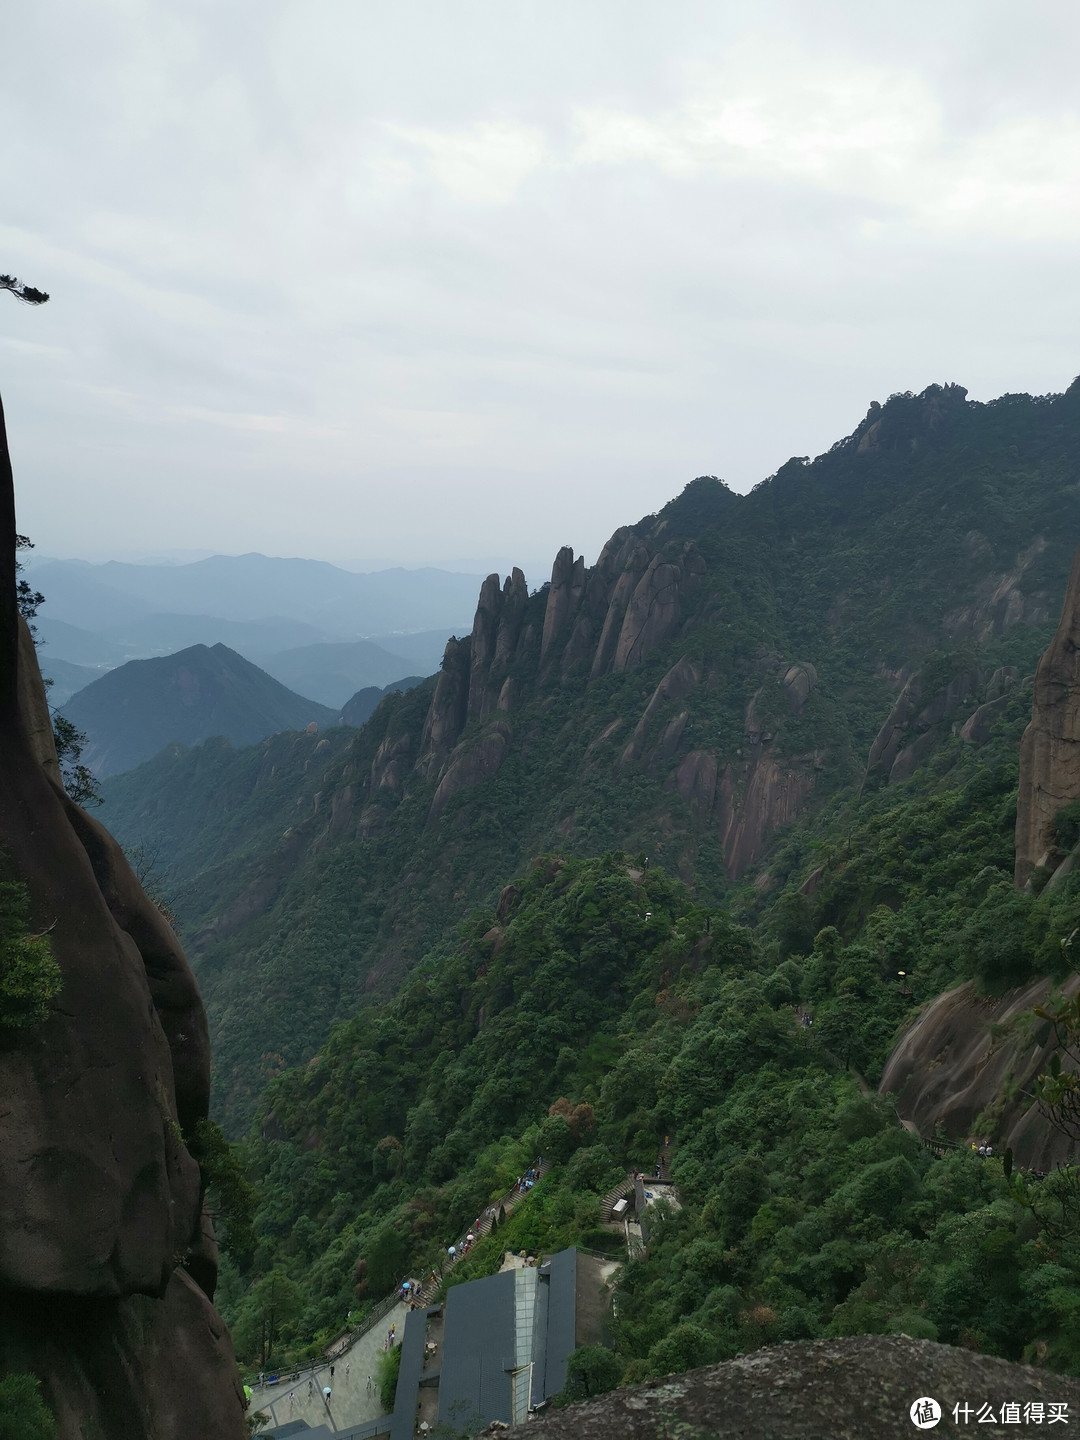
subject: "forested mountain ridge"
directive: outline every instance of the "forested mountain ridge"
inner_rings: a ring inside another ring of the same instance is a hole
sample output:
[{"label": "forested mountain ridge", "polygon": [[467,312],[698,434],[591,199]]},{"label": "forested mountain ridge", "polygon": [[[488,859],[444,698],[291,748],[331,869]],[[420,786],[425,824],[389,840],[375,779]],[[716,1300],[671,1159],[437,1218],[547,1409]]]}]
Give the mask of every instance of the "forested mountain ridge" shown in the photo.
[{"label": "forested mountain ridge", "polygon": [[174,741],[191,744],[221,734],[240,744],[249,744],[277,731],[336,724],[339,712],[296,693],[221,643],[210,647],[199,644],[169,656],[130,661],[93,682],[65,701],[64,714],[87,738],[82,761],[100,778],[132,768]]},{"label": "forested mountain ridge", "polygon": [[[1074,1370],[1078,1231],[1065,1171],[1030,1193],[963,1145],[934,1155],[898,1124],[890,1102],[869,1096],[904,1017],[960,978],[993,993],[1066,966],[1062,944],[1080,920],[1078,879],[1034,897],[1011,886],[1017,742],[1029,707],[1017,693],[990,740],[979,748],[950,737],[925,773],[829,807],[793,830],[775,858],[782,894],[735,896],[754,929],[699,901],[676,879],[627,855],[541,857],[432,952],[397,998],[336,1026],[314,1060],[271,1081],[247,1146],[262,1198],[255,1226],[262,1240],[249,1268],[226,1279],[230,1321],[241,1353],[252,1355],[270,1302],[290,1294],[284,1343],[320,1345],[352,1305],[372,1302],[403,1274],[426,1273],[452,1239],[541,1152],[555,1164],[545,1184],[452,1272],[451,1284],[491,1271],[506,1248],[621,1247],[599,1224],[601,1196],[632,1165],[649,1168],[665,1135],[683,1208],[656,1216],[646,1251],[623,1271],[612,1340],[623,1384],[721,1359],[779,1340],[871,1332],[913,1335]],[[828,871],[811,895],[795,885],[810,850]],[[998,1144],[1000,1113],[992,1088],[976,1123]]]},{"label": "forested mountain ridge", "polygon": [[[936,387],[874,407],[853,434],[812,463],[794,460],[745,498],[702,478],[659,513],[615,534],[592,570],[563,550],[549,586],[529,596],[520,573],[484,582],[471,637],[449,643],[439,679],[384,702],[368,724],[346,742],[280,738],[251,751],[174,751],[107,785],[107,821],[126,842],[152,842],[179,879],[179,903],[215,1033],[219,1106],[236,1119],[249,1114],[262,1077],[313,1052],[332,1018],[349,1016],[371,987],[384,993],[443,935],[447,923],[545,847],[583,855],[621,848],[648,853],[714,900],[760,859],[774,832],[846,785],[898,783],[984,705],[1007,699],[1048,641],[1080,530],[1080,386],[1062,396],[972,404],[959,387]],[[890,764],[866,765],[892,711],[892,726],[877,750]]]}]

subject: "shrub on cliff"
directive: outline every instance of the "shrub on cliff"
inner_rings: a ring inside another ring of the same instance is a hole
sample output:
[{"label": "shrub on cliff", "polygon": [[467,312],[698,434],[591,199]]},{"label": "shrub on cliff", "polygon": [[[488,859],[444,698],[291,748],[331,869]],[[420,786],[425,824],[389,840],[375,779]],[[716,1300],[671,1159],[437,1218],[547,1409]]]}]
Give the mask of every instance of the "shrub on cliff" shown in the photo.
[{"label": "shrub on cliff", "polygon": [[29,900],[25,886],[17,881],[0,882],[0,1026],[13,1029],[27,1029],[42,1023],[47,1016],[50,1003],[61,988],[62,980],[60,968],[55,960],[46,934],[31,934],[29,927]]},{"label": "shrub on cliff", "polygon": [[23,1372],[0,1378],[0,1440],[55,1440],[58,1425],[40,1396],[38,1378]]}]

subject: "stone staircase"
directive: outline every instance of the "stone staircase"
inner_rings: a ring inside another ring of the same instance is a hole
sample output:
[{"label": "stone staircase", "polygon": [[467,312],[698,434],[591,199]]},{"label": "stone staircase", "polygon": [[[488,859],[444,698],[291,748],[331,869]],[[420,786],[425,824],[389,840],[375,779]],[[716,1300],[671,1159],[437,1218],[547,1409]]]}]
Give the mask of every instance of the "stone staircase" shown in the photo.
[{"label": "stone staircase", "polygon": [[[479,1218],[479,1225],[470,1227],[470,1231],[475,1237],[474,1244],[490,1232],[493,1220],[501,1209],[508,1215],[530,1191],[519,1191],[515,1186],[500,1199],[492,1203]],[[429,1277],[422,1284],[416,1298],[418,1305],[422,1307],[431,1304],[442,1283],[442,1273],[433,1279]],[[536,1172],[536,1184],[543,1178],[551,1168],[551,1161],[545,1161]],[[462,1250],[458,1244],[458,1259]]]},{"label": "stone staircase", "polygon": [[601,1202],[601,1223],[610,1223],[613,1217],[613,1208],[619,1199],[631,1196],[634,1190],[634,1177],[631,1173],[617,1185],[604,1196]]}]

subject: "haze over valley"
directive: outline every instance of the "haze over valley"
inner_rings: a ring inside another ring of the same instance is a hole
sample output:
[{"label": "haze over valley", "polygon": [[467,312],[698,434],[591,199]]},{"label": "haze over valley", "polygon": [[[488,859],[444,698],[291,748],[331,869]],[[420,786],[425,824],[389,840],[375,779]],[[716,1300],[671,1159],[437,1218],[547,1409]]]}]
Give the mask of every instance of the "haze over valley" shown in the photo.
[{"label": "haze over valley", "polygon": [[0,320],[0,1436],[31,1440],[458,1440],[528,1424],[537,1436],[887,1439],[1080,1423],[1080,385],[1074,251],[1080,235],[1080,12],[970,0],[870,10],[842,0],[719,7],[284,4],[41,3],[12,13],[0,54],[6,145]]}]

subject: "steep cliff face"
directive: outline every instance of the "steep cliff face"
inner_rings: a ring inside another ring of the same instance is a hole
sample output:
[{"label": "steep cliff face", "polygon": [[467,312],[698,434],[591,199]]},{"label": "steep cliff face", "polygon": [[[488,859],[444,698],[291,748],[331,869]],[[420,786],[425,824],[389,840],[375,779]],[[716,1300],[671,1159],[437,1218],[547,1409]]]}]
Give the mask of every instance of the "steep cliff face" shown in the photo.
[{"label": "steep cliff face", "polygon": [[1037,866],[1055,869],[1064,857],[1057,847],[1053,826],[1054,816],[1063,805],[1080,799],[1080,550],[1075,557],[1058,629],[1038,668],[1035,680],[1032,719],[1022,738],[1016,832],[1016,884],[1024,886]]},{"label": "steep cliff face", "polygon": [[[26,884],[35,928],[46,931],[64,983],[43,1025],[29,1030],[0,1029],[0,1368],[38,1373],[65,1437],[242,1436],[245,1431],[238,1379],[227,1335],[206,1294],[178,1264],[185,1259],[212,1292],[213,1258],[204,1236],[200,1176],[181,1135],[208,1112],[209,1060],[206,1021],[193,976],[172,931],[142,891],[116,843],[98,823],[67,799],[58,783],[44,692],[29,635],[17,616],[14,592],[14,519],[10,465],[0,416],[0,752],[0,851],[7,876]],[[170,1350],[187,1362],[187,1370],[172,1366]]]},{"label": "steep cliff face", "polygon": [[1020,680],[1016,666],[997,667],[988,677],[986,672],[972,666],[953,675],[945,684],[936,684],[920,669],[905,682],[869,752],[866,774],[868,780],[878,779],[893,783],[907,778],[954,732],[971,745],[985,744],[995,721],[1005,713],[1011,693]]},{"label": "steep cliff face", "polygon": [[[896,1095],[899,1114],[928,1136],[940,1125],[950,1137],[963,1138],[979,1130],[1000,1149],[1011,1148],[1020,1164],[1042,1169],[1075,1157],[1075,1144],[1048,1124],[1030,1100],[1033,1081],[1046,1070],[1057,1043],[1051,1025],[1032,1015],[1033,1006],[1044,1004],[1053,987],[1047,978],[993,1000],[979,996],[970,983],[940,995],[908,1027],[888,1059],[880,1090]],[[1016,835],[1016,884],[1025,885],[1037,865],[1053,869],[1065,859],[1055,844],[1053,820],[1061,806],[1080,797],[1080,551],[1074,561],[1058,630],[1039,664],[1034,687],[1033,717],[1022,737]],[[924,733],[956,710],[979,687],[977,675],[958,677],[924,707],[918,675],[909,680],[872,751],[871,762],[893,777],[902,754],[897,737],[906,732],[917,710],[925,720]],[[980,732],[993,721],[1017,680],[1015,668],[1003,667],[990,676],[984,700],[958,731],[969,743],[979,743]],[[1080,988],[1080,978],[1073,976],[1061,989],[1070,997]]]},{"label": "steep cliff face", "polygon": [[[977,1133],[1001,1151],[1011,1147],[1019,1165],[1044,1169],[1074,1157],[1074,1144],[1047,1124],[1030,1100],[1034,1078],[1046,1071],[1056,1043],[1051,1025],[1032,1016],[1032,1007],[1045,1003],[1053,985],[1044,979],[993,1001],[978,995],[971,984],[960,985],[936,998],[901,1035],[884,1071],[880,1092],[895,1094],[899,1116],[913,1122],[920,1135],[933,1136],[939,1124],[947,1136],[961,1140]],[[1074,977],[1062,989],[1066,995],[1076,994],[1080,978]]]},{"label": "steep cliff face", "polygon": [[[533,856],[553,847],[641,850],[717,899],[725,881],[761,863],[778,830],[839,787],[861,781],[878,731],[873,780],[909,774],[954,736],[975,748],[1024,708],[1023,682],[1050,636],[1030,623],[1057,608],[1080,535],[1080,383],[1066,397],[973,404],[954,388],[889,398],[850,436],[810,463],[792,461],[744,497],[703,476],[660,511],[614,533],[592,567],[568,548],[555,559],[550,584],[529,595],[520,573],[485,580],[470,633],[449,643],[439,677],[380,705],[361,731],[317,737],[317,747],[279,736],[257,756],[194,753],[109,784],[109,819],[133,844],[153,840],[185,889],[190,941],[235,1091],[219,1101],[232,1124],[243,1125],[262,1077],[248,1051],[252,1026],[292,1064],[313,1053],[338,1005],[373,988],[388,991],[414,966],[438,928]],[[309,935],[324,940],[330,1004],[309,1007]],[[900,714],[888,715],[906,681],[919,673]],[[289,1005],[260,1000],[270,980]],[[964,689],[954,673],[979,670]]]},{"label": "steep cliff face", "polygon": [[[706,563],[693,541],[665,541],[662,521],[648,530],[623,528],[612,535],[592,569],[567,546],[557,553],[548,590],[529,597],[522,571],[515,569],[503,584],[495,573],[483,582],[470,637],[449,641],[415,753],[409,735],[393,732],[382,741],[372,766],[368,796],[356,833],[378,835],[388,814],[378,797],[407,793],[411,773],[437,785],[427,813],[429,824],[438,821],[453,797],[496,775],[515,745],[515,713],[552,695],[585,690],[600,679],[631,674],[698,621],[708,575]],[[750,668],[767,676],[750,697],[745,716],[746,748],[735,762],[707,745],[686,751],[695,706],[721,678],[685,654],[675,662],[654,688],[627,738],[621,719],[609,723],[595,738],[596,747],[614,737],[613,769],[619,777],[638,764],[686,803],[691,826],[718,830],[729,876],[736,879],[756,860],[773,832],[795,818],[814,786],[820,759],[812,753],[794,761],[780,756],[774,743],[784,720],[799,716],[818,681],[815,665],[764,654]]]},{"label": "steep cliff face", "polygon": [[[484,580],[469,640],[450,640],[424,725],[416,769],[439,783],[428,818],[438,819],[452,795],[491,776],[501,766],[513,734],[507,718],[495,718],[478,733],[477,724],[491,716],[506,717],[520,702],[566,682],[576,669],[581,681],[632,670],[676,632],[687,602],[705,573],[705,563],[691,542],[666,560],[653,544],[624,529],[609,540],[595,566],[587,570],[583,558],[565,546],[556,556],[541,619],[535,602],[531,607],[523,573],[516,567],[502,586],[496,573]],[[372,778],[372,792],[382,783],[401,787],[401,745],[395,738],[380,751]],[[637,726],[640,737],[660,702],[686,690],[686,661],[678,678],[667,677]],[[682,732],[669,728],[665,748],[672,755]],[[385,764],[391,755],[399,762],[392,772]]]},{"label": "steep cliff face", "polygon": [[589,679],[637,667],[651,651],[675,633],[685,605],[706,572],[705,562],[692,542],[685,543],[675,555],[657,551],[655,542],[624,529],[617,532],[602,550],[596,566],[587,572],[582,555],[575,560],[569,546],[559,552],[553,568],[544,619],[540,662],[542,676],[550,675],[557,668],[564,676],[579,662],[588,662]]}]

